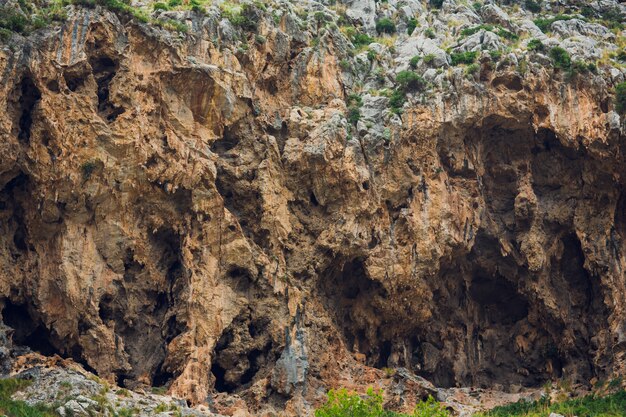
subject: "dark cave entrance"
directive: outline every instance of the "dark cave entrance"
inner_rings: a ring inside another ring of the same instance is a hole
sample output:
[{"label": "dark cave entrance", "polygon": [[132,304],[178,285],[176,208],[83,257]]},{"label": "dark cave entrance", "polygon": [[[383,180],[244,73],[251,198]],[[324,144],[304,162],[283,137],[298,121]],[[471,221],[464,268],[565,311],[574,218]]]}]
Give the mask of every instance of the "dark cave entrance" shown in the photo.
[{"label": "dark cave entrance", "polygon": [[381,335],[381,330],[384,325],[381,304],[386,303],[387,292],[381,284],[369,278],[366,272],[363,257],[337,262],[324,272],[324,279],[319,280],[319,291],[323,294],[327,310],[332,313],[335,321],[342,332],[347,348],[353,352],[365,355],[367,365],[381,368],[386,367],[392,351],[392,340]]},{"label": "dark cave entrance", "polygon": [[222,334],[216,345],[213,355],[211,371],[215,379],[214,387],[217,392],[234,393],[250,386],[260,373],[266,372],[277,359],[280,353],[269,331],[270,320],[262,316],[258,316],[250,309],[240,314]]},{"label": "dark cave entrance", "polygon": [[[606,189],[612,182],[599,163],[590,159],[585,150],[565,147],[552,131],[502,127],[493,121],[487,121],[483,127],[446,135],[438,145],[439,158],[448,187],[468,190],[475,184],[482,202],[472,204],[485,225],[464,235],[474,243],[469,252],[463,249],[442,260],[439,274],[422,278],[433,297],[422,302],[429,303],[432,319],[427,323],[412,323],[387,306],[402,299],[388,294],[380,283],[372,282],[363,267],[365,258],[336,262],[320,274],[319,289],[349,351],[365,354],[366,365],[382,368],[406,367],[441,387],[463,386],[491,387],[497,384],[507,390],[517,386],[537,387],[549,380],[563,378],[582,383],[604,375],[602,365],[611,361],[598,348],[599,341],[607,337],[608,315],[598,275],[588,266],[581,242],[574,230],[574,210],[569,202],[585,196],[583,172],[593,172],[597,180],[593,191]],[[541,269],[531,269],[523,253],[519,236],[528,232],[534,222],[548,237],[551,250]],[[521,189],[534,196],[536,202],[519,197]]]},{"label": "dark cave entrance", "polygon": [[17,137],[20,142],[26,145],[30,144],[31,135],[31,131],[33,120],[33,114],[36,105],[41,98],[41,92],[34,83],[30,75],[24,75],[20,83],[18,105],[19,113]]},{"label": "dark cave entrance", "polygon": [[7,326],[13,329],[12,336],[13,344],[19,347],[26,347],[45,356],[50,356],[57,355],[64,358],[70,358],[79,363],[87,370],[96,374],[96,371],[86,363],[82,356],[82,350],[79,345],[66,339],[61,339],[53,330],[49,329],[33,308],[24,303],[13,302],[9,299],[3,300],[2,315],[2,322]]},{"label": "dark cave entrance", "polygon": [[12,340],[17,346],[25,346],[43,355],[50,356],[56,354],[62,356],[62,354],[55,346],[52,341],[53,336],[44,323],[34,318],[27,306],[24,304],[17,304],[6,299],[2,312],[2,316],[4,324],[14,329]]}]

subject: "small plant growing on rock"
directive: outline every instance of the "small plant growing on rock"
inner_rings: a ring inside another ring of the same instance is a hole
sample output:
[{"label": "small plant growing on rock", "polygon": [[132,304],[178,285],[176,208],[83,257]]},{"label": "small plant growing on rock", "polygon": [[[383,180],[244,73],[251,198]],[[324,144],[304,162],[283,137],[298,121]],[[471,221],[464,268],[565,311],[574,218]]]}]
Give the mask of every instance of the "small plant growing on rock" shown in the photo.
[{"label": "small plant growing on rock", "polygon": [[468,65],[474,63],[479,53],[475,51],[471,52],[467,52],[453,53],[451,55],[451,62],[453,66],[464,64]]},{"label": "small plant growing on rock", "polygon": [[545,50],[545,47],[541,40],[537,39],[532,39],[528,42],[527,47],[529,51],[535,51],[540,52]]},{"label": "small plant growing on rock", "polygon": [[442,7],[444,0],[429,0],[429,5],[432,7],[439,9]]},{"label": "small plant growing on rock", "polygon": [[479,72],[480,68],[478,64],[474,63],[469,65],[468,65],[465,70],[466,75],[471,76],[472,76]]},{"label": "small plant growing on rock", "polygon": [[626,82],[622,82],[617,85],[615,89],[615,106],[616,112],[623,115],[626,114]]},{"label": "small plant growing on rock", "polygon": [[380,34],[384,33],[388,34],[392,34],[396,32],[396,26],[394,22],[390,19],[388,18],[382,18],[376,22],[376,31]]},{"label": "small plant growing on rock", "polygon": [[558,47],[553,47],[550,51],[550,57],[552,60],[554,67],[563,70],[568,70],[571,66],[571,58],[569,54],[566,50],[562,48],[557,46]]},{"label": "small plant growing on rock", "polygon": [[405,101],[405,93],[399,89],[395,89],[389,97],[389,105],[392,112],[396,114],[400,114]]},{"label": "small plant growing on rock", "polygon": [[434,39],[436,36],[435,32],[430,28],[428,28],[424,31],[424,35],[428,38],[431,39]]},{"label": "small plant growing on rock", "polygon": [[161,10],[166,11],[170,10],[170,8],[167,4],[160,2],[158,2],[153,4],[153,9],[154,11]]},{"label": "small plant growing on rock", "polygon": [[533,0],[525,0],[525,5],[526,9],[534,13],[539,13],[541,10],[541,4],[539,1]]},{"label": "small plant growing on rock", "polygon": [[435,58],[435,55],[433,54],[428,54],[423,57],[423,62],[428,65],[434,62]]},{"label": "small plant growing on rock", "polygon": [[355,94],[349,94],[346,99],[346,103],[348,107],[348,113],[347,118],[348,122],[355,125],[359,121],[361,116],[360,112],[360,108],[363,103],[362,99],[359,95]]},{"label": "small plant growing on rock", "polygon": [[410,35],[411,35],[417,26],[417,20],[414,18],[410,18],[407,23],[407,34]]},{"label": "small plant growing on rock", "polygon": [[396,77],[396,81],[400,87],[403,91],[418,90],[424,87],[426,83],[424,79],[416,73],[412,71],[400,71]]},{"label": "small plant growing on rock", "polygon": [[409,64],[411,67],[412,68],[417,68],[417,66],[421,58],[420,56],[415,56],[410,59]]},{"label": "small plant growing on rock", "polygon": [[489,51],[489,54],[492,60],[492,61],[497,62],[501,59],[502,55],[502,52],[498,50],[491,50],[493,51]]},{"label": "small plant growing on rock", "polygon": [[538,18],[533,21],[542,32],[546,33],[550,31],[551,26],[554,22],[559,21],[570,20],[574,18],[573,16],[563,15],[557,15],[552,18],[547,19],[545,18]]}]

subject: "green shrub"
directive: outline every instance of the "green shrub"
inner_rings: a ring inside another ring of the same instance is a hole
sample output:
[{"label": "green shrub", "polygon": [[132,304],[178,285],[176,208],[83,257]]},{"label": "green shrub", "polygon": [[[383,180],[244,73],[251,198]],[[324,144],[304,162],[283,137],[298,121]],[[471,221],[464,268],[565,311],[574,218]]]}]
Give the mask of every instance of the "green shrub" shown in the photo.
[{"label": "green shrub", "polygon": [[566,50],[562,48],[557,46],[558,47],[553,47],[550,51],[550,56],[552,60],[554,67],[563,70],[568,70],[571,66],[571,58],[569,54]]},{"label": "green shrub", "polygon": [[515,41],[519,40],[519,36],[516,34],[505,29],[501,28],[499,28],[497,32],[497,35],[504,39],[512,41]]},{"label": "green shrub", "polygon": [[240,8],[225,9],[223,12],[224,17],[226,17],[230,21],[233,26],[239,27],[246,31],[256,31],[258,22],[256,6],[248,3],[244,3]]},{"label": "green shrub", "polygon": [[353,93],[352,93],[347,96],[346,100],[346,104],[349,106],[356,106],[360,107],[363,105],[363,101],[361,96],[357,94]]},{"label": "green shrub", "polygon": [[550,28],[553,22],[560,21],[570,20],[574,18],[573,16],[563,15],[556,15],[555,17],[547,19],[545,18],[538,18],[533,21],[541,31],[545,33],[549,32]]},{"label": "green shrub", "polygon": [[354,393],[350,393],[344,389],[328,391],[328,400],[325,405],[315,411],[315,417],[450,417],[448,411],[430,396],[427,401],[419,402],[411,414],[406,414],[398,413],[384,409],[382,391],[374,391],[371,387],[367,392],[366,396],[362,397]]},{"label": "green shrub", "polygon": [[433,54],[428,54],[423,57],[423,62],[428,65],[434,62],[435,58],[435,55]]},{"label": "green shrub", "polygon": [[381,392],[376,392],[370,388],[367,393],[366,397],[362,398],[356,394],[353,394],[344,389],[336,390],[330,390],[328,394],[328,401],[324,406],[315,411],[315,417],[370,417],[381,416],[384,412],[382,405],[383,400]]},{"label": "green shrub", "polygon": [[424,32],[424,34],[427,38],[434,39],[436,36],[435,32],[430,28],[427,28]]},{"label": "green shrub", "polygon": [[162,10],[166,11],[170,10],[169,6],[167,4],[160,2],[158,2],[153,4],[153,10]]},{"label": "green shrub", "polygon": [[395,89],[392,93],[389,98],[389,105],[393,112],[397,114],[401,113],[401,110],[404,104],[405,100],[405,92],[399,89]]},{"label": "green shrub", "polygon": [[349,36],[350,41],[352,42],[355,47],[359,47],[368,45],[374,42],[374,39],[367,35],[359,32],[355,32],[350,35]]},{"label": "green shrub", "polygon": [[473,9],[477,12],[481,12],[480,11],[482,7],[482,4],[478,2],[474,2],[472,5]]},{"label": "green shrub", "polygon": [[529,51],[538,51],[536,52],[544,51],[545,47],[541,40],[537,39],[532,39],[528,42],[527,47]]},{"label": "green shrub", "polygon": [[359,121],[361,116],[359,108],[363,105],[362,97],[359,95],[354,93],[350,93],[346,98],[346,103],[348,107],[348,112],[347,119],[350,124],[355,124]]},{"label": "green shrub", "polygon": [[431,396],[429,396],[428,399],[417,404],[411,417],[451,417],[451,415],[446,409],[443,405],[438,402]]},{"label": "green shrub", "polygon": [[347,118],[348,122],[352,124],[356,124],[360,119],[361,116],[359,107],[353,106],[348,108],[348,113]]},{"label": "green shrub", "polygon": [[417,26],[417,20],[414,18],[412,18],[408,20],[407,25],[407,34],[410,35],[411,35]]},{"label": "green shrub", "polygon": [[591,70],[596,66],[592,63],[588,64],[582,61],[578,60],[575,60],[571,65],[570,70],[572,74],[576,74],[579,73],[584,74],[590,72],[595,72]]},{"label": "green shrub", "polygon": [[474,63],[479,53],[475,51],[471,52],[467,51],[469,52],[453,53],[451,55],[451,62],[453,66],[464,64],[468,65]]},{"label": "green shrub", "polygon": [[182,5],[182,0],[170,0],[168,1],[168,5],[170,8],[174,8],[179,6]]},{"label": "green shrub", "polygon": [[27,28],[30,23],[30,19],[29,19],[23,14],[19,11],[13,8],[8,6],[0,7],[0,27],[8,30],[12,32],[22,33],[26,33]]},{"label": "green shrub", "polygon": [[584,397],[553,403],[546,397],[536,401],[530,402],[522,400],[516,403],[497,407],[487,412],[476,415],[476,417],[526,417],[547,416],[551,413],[555,413],[570,416],[601,417],[619,417],[624,416],[624,410],[626,410],[626,391],[621,391],[602,397],[594,395],[589,395]]},{"label": "green shrub", "polygon": [[463,36],[470,36],[480,31],[480,30],[493,31],[494,27],[493,25],[487,24],[482,24],[480,25],[464,29],[459,33]]},{"label": "green shrub", "polygon": [[4,415],[11,417],[57,417],[57,415],[52,407],[49,407],[42,404],[30,405],[25,402],[11,399],[11,396],[16,392],[26,388],[32,383],[30,381],[12,378],[8,378],[6,379],[0,379],[0,412]]},{"label": "green shrub", "polygon": [[368,50],[367,55],[368,60],[372,61],[376,60],[378,56],[376,52],[373,50]]},{"label": "green shrub", "polygon": [[429,0],[429,2],[430,6],[435,8],[439,9],[442,7],[444,0]]},{"label": "green shrub", "polygon": [[415,56],[410,59],[409,64],[411,67],[415,69],[416,68],[419,61],[420,61],[421,57],[417,56]]},{"label": "green shrub", "polygon": [[465,70],[466,75],[473,75],[480,71],[480,67],[478,64],[474,63],[469,65],[468,65]]},{"label": "green shrub", "polygon": [[533,0],[525,0],[525,5],[526,9],[534,13],[539,13],[541,10],[541,5],[539,1]]},{"label": "green shrub", "polygon": [[394,22],[390,19],[388,18],[382,18],[376,22],[376,31],[380,34],[384,33],[388,34],[392,34],[396,32],[396,26]]},{"label": "green shrub", "polygon": [[626,114],[626,81],[616,85],[615,92],[615,107],[616,111],[620,114]]},{"label": "green shrub", "polygon": [[396,81],[400,87],[403,91],[418,90],[424,87],[426,83],[424,79],[416,73],[412,71],[400,71],[396,77]]},{"label": "green shrub", "polygon": [[601,12],[599,17],[602,21],[603,25],[611,29],[622,30],[624,29],[624,19],[619,8],[615,7],[615,8],[606,9]]},{"label": "green shrub", "polygon": [[502,52],[498,50],[493,50],[488,52],[492,60],[495,62],[499,61],[502,56]]}]

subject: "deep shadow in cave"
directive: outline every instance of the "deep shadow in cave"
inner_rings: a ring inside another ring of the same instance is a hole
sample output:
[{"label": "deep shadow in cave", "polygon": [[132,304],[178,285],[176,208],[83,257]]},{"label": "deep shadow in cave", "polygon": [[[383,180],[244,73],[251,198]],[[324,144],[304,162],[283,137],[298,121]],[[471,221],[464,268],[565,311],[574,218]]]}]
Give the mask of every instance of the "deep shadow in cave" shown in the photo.
[{"label": "deep shadow in cave", "polygon": [[[318,289],[344,338],[347,348],[366,355],[366,364],[380,368],[404,366],[442,387],[467,386],[489,387],[497,384],[507,389],[513,386],[539,386],[548,380],[562,377],[586,384],[593,376],[602,377],[604,370],[598,364],[593,338],[602,329],[606,329],[608,316],[598,278],[586,270],[584,252],[568,218],[561,211],[562,224],[545,218],[543,227],[549,238],[561,243],[561,249],[543,271],[531,272],[519,252],[516,235],[530,227],[532,216],[542,214],[536,207],[522,219],[515,213],[515,202],[521,182],[530,179],[540,208],[544,201],[560,210],[567,209],[570,200],[584,196],[581,174],[589,160],[584,150],[565,148],[550,130],[517,130],[486,123],[484,127],[463,132],[438,147],[441,164],[451,184],[464,187],[473,182],[479,183],[486,212],[480,215],[492,219],[497,227],[473,231],[474,244],[469,254],[461,252],[443,261],[439,275],[425,278],[433,300],[424,300],[432,311],[432,320],[426,324],[408,326],[379,306],[390,303],[382,287],[367,276],[363,258],[336,263],[321,274]],[[501,240],[508,240],[513,254],[503,255]],[[537,294],[536,283],[541,280],[544,292]],[[474,167],[483,167],[480,179]],[[395,334],[389,328],[399,329]]]}]

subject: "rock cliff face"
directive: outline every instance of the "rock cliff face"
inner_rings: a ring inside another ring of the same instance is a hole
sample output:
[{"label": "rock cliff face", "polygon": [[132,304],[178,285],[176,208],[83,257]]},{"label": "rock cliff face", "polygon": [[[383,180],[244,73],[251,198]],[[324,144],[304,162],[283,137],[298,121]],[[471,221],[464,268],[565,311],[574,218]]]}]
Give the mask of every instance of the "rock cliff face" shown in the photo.
[{"label": "rock cliff face", "polygon": [[[415,374],[440,387],[472,386],[510,391],[561,378],[582,383],[626,372],[626,209],[624,120],[614,111],[613,86],[625,80],[624,66],[605,56],[623,45],[624,33],[587,20],[556,20],[548,37],[532,21],[531,12],[493,3],[475,9],[447,0],[440,11],[417,1],[355,2],[339,10],[320,3],[250,5],[239,12],[253,28],[231,24],[223,10],[157,12],[189,27],[186,33],[171,32],[101,7],[67,6],[65,21],[27,36],[13,35],[0,51],[0,204],[0,289],[2,321],[14,329],[13,342],[41,353],[71,358],[102,378],[132,389],[165,385],[170,394],[225,414],[241,408],[255,415],[282,409],[291,415],[308,415],[329,387],[395,387],[398,409],[434,389]],[[415,68],[429,86],[409,93],[400,116],[384,94],[413,55],[421,57]],[[380,16],[395,16],[401,35],[369,44],[370,53],[353,51],[354,36],[333,23],[345,19],[373,36]],[[527,50],[529,39],[540,38],[547,48],[561,44],[574,58],[600,61],[594,74],[558,70],[545,52]],[[512,46],[485,27],[459,40],[462,29],[492,23],[522,39]],[[472,69],[452,65],[451,55],[479,51]],[[604,0],[593,7],[613,7],[622,14],[625,6]],[[410,17],[417,16],[417,29],[405,35]],[[361,119],[345,117],[356,110]]]}]

